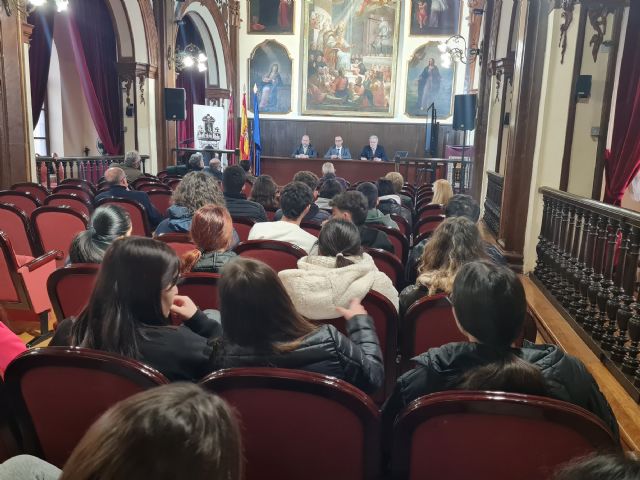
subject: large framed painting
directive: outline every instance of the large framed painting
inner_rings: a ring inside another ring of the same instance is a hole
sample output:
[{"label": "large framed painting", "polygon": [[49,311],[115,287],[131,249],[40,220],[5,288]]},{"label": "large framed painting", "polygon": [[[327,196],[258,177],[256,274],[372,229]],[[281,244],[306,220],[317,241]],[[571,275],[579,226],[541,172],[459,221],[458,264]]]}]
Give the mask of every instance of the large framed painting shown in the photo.
[{"label": "large framed painting", "polygon": [[302,113],[309,115],[328,115],[392,117],[394,113],[394,103],[400,8],[401,0],[305,0],[303,13],[305,28],[303,36],[303,80]]},{"label": "large framed painting", "polygon": [[294,22],[295,0],[248,0],[248,19],[247,26],[249,34],[267,34],[271,35],[284,34],[293,34]]},{"label": "large framed painting", "polygon": [[[260,112],[266,113],[285,114],[291,112],[291,94],[292,60],[287,49],[277,41],[268,40],[256,46],[249,59],[249,90],[253,92],[253,87],[257,85],[257,91]],[[253,101],[248,104],[250,109],[253,112]]]},{"label": "large framed painting", "polygon": [[426,116],[429,106],[433,103],[436,109],[438,118],[446,118],[452,115],[453,89],[455,74],[455,62],[442,62],[442,54],[438,48],[439,42],[432,41],[425,44],[415,50],[408,63],[406,98],[406,104],[405,111],[407,115],[416,117]]},{"label": "large framed painting", "polygon": [[410,35],[423,35],[427,36],[446,35],[450,36],[459,33],[461,4],[461,0],[409,0],[411,4],[411,12]]}]

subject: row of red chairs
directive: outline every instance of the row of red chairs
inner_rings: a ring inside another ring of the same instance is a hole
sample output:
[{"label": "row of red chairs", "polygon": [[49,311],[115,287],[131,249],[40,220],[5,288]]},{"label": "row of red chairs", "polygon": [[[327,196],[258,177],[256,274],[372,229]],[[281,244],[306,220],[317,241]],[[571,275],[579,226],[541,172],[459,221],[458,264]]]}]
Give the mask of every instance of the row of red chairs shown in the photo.
[{"label": "row of red chairs", "polygon": [[[364,393],[345,382],[319,374],[285,369],[245,368],[217,371],[200,380],[201,386],[225,399],[235,409],[242,427],[246,479],[384,479],[381,450],[391,442],[390,479],[456,479],[503,480],[515,478],[526,480],[545,478],[561,463],[596,451],[620,449],[614,438],[600,419],[579,407],[552,399],[518,394],[483,392],[442,392],[417,399],[399,415],[388,438],[381,439],[382,426],[378,408]],[[163,375],[139,362],[114,355],[83,349],[54,347],[34,350],[22,354],[9,365],[0,391],[2,440],[0,444],[0,460],[21,452],[32,454],[61,467],[90,425],[113,404],[134,394],[169,382]]]}]

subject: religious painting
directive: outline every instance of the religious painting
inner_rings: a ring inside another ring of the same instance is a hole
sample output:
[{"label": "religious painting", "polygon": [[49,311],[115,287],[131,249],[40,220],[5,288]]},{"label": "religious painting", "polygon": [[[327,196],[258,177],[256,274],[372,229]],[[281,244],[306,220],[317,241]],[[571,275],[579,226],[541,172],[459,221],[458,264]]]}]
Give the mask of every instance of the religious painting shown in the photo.
[{"label": "religious painting", "polygon": [[[260,112],[265,113],[283,114],[291,112],[291,94],[292,60],[286,48],[278,42],[272,40],[268,40],[255,47],[249,60],[249,78],[248,89],[251,93],[256,86]],[[248,101],[249,110],[253,111],[253,101]],[[252,98],[249,94],[248,98]]]},{"label": "religious painting", "polygon": [[308,115],[393,117],[394,111],[395,87],[400,10],[401,0],[306,0],[303,11],[305,27],[304,40],[302,113]]},{"label": "religious painting", "polygon": [[293,34],[294,20],[294,9],[295,5],[294,0],[248,0],[248,34],[267,34],[271,35],[284,34]]},{"label": "religious painting", "polygon": [[460,22],[461,0],[411,0],[411,12],[410,34],[427,36],[444,35],[450,36],[458,33]]},{"label": "religious painting", "polygon": [[455,63],[444,57],[438,48],[439,42],[429,42],[415,50],[408,64],[406,99],[406,105],[405,110],[407,115],[417,117],[431,115],[429,108],[431,104],[435,106],[438,118],[446,118],[452,115],[453,89],[455,74]]}]

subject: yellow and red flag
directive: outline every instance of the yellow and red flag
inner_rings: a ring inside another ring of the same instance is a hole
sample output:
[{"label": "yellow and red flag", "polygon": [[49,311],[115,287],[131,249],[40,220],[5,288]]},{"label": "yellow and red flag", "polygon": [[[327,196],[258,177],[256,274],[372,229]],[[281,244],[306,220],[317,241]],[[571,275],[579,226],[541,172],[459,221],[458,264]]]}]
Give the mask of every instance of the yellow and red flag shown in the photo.
[{"label": "yellow and red flag", "polygon": [[240,160],[249,160],[250,152],[250,144],[248,128],[247,106],[246,101],[246,91],[243,95],[241,113],[241,127],[239,143]]}]

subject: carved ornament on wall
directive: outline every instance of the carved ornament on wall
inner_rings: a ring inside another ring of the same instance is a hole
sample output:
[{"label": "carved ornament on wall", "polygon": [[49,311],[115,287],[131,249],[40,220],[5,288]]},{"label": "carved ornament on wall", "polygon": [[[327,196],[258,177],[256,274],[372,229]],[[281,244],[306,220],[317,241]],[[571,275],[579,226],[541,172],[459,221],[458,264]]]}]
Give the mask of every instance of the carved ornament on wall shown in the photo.
[{"label": "carved ornament on wall", "polygon": [[494,60],[490,62],[488,70],[489,70],[490,74],[496,77],[496,95],[494,100],[494,104],[500,101],[501,93],[503,86],[503,81],[512,85],[515,65],[515,51],[510,51],[507,56],[498,60]]},{"label": "carved ornament on wall", "polygon": [[561,49],[561,64],[563,64],[566,51],[567,47],[567,32],[573,20],[575,3],[576,4],[578,0],[562,0],[562,4],[561,6],[562,12],[561,17],[564,18],[564,22],[560,27],[560,33],[559,46]]},{"label": "carved ornament on wall", "polygon": [[589,45],[592,46],[592,54],[594,62],[597,62],[597,59],[601,45],[603,44],[607,29],[607,15],[612,12],[608,7],[600,5],[602,6],[589,8],[588,17],[591,25],[595,31],[591,38]]}]

